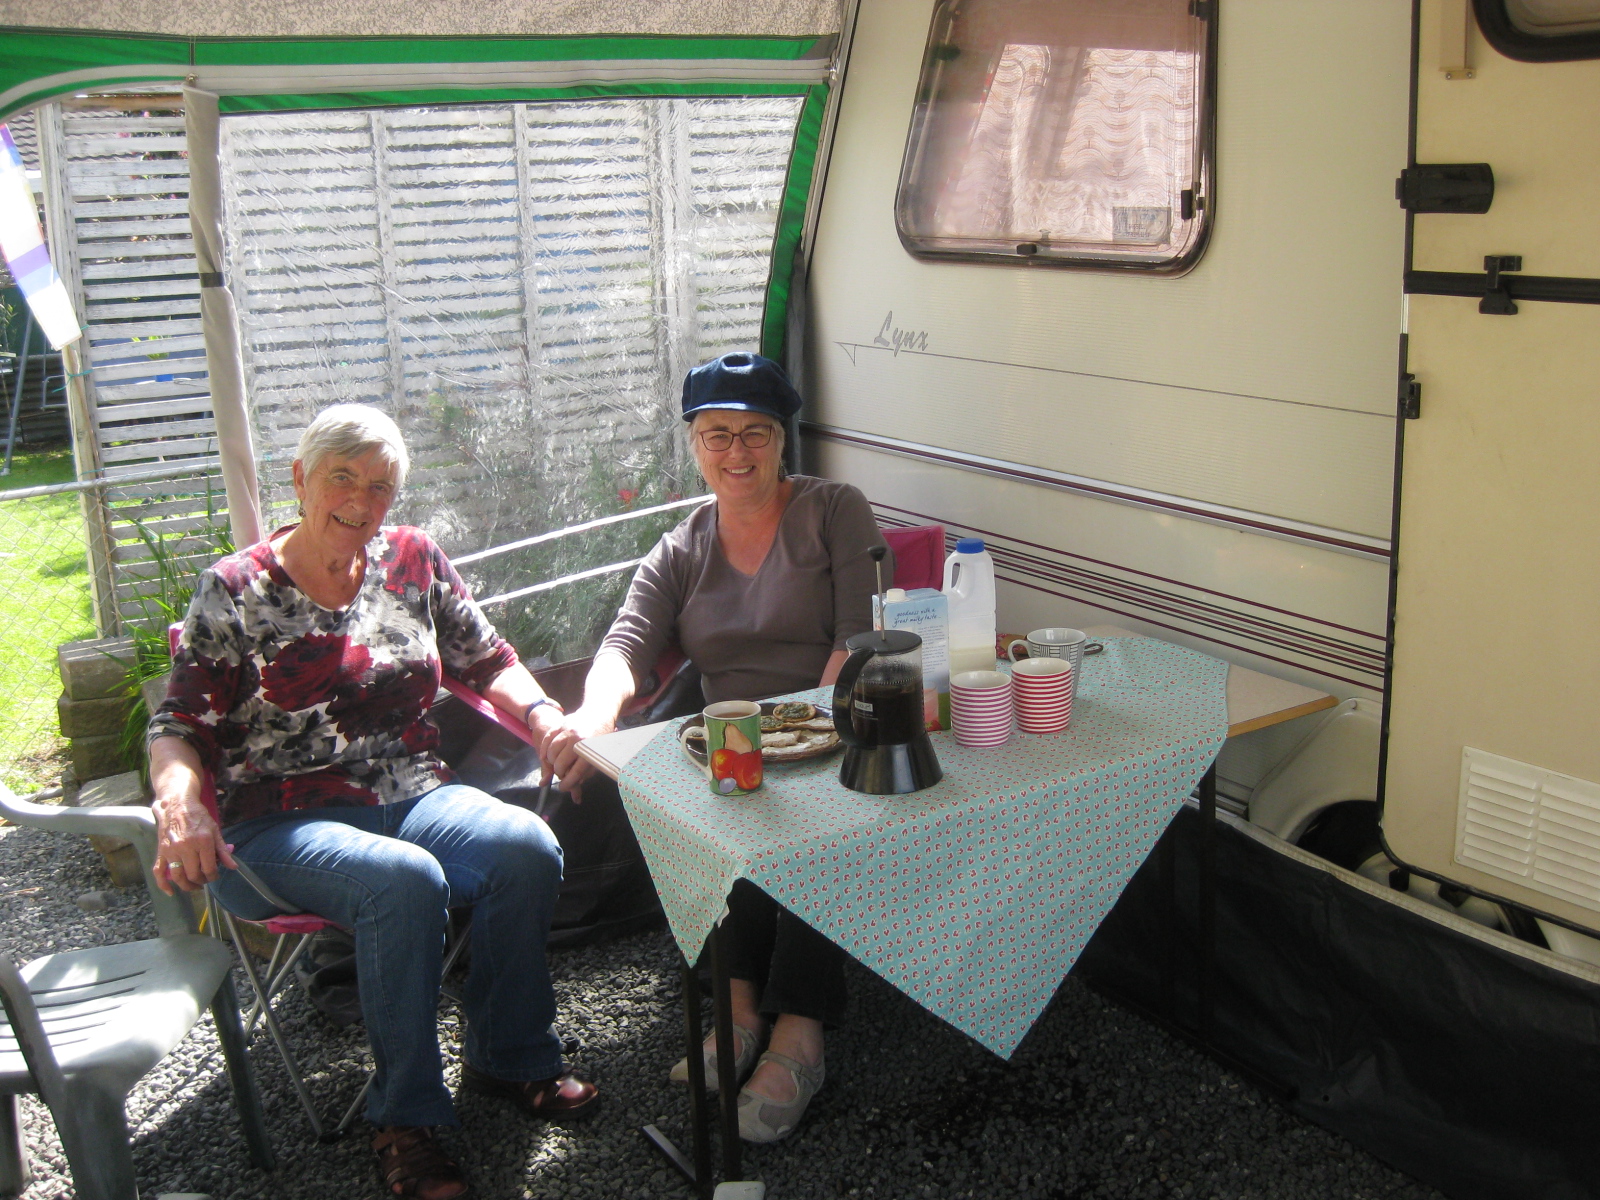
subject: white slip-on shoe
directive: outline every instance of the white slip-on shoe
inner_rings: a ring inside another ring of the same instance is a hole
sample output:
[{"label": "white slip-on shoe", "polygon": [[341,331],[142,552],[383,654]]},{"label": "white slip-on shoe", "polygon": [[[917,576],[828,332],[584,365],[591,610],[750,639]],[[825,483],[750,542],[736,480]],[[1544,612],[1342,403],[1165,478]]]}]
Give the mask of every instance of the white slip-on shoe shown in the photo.
[{"label": "white slip-on shoe", "polygon": [[[737,1050],[734,1073],[736,1082],[741,1084],[754,1067],[759,1043],[755,1033],[743,1026],[736,1023],[732,1026]],[[719,1091],[716,1054],[713,1045],[704,1045],[703,1050],[707,1091],[713,1094]],[[669,1076],[671,1082],[687,1084],[689,1080],[688,1067],[688,1057],[683,1057],[672,1067]]]},{"label": "white slip-on shoe", "polygon": [[767,1050],[756,1064],[772,1061],[789,1072],[795,1084],[796,1095],[792,1101],[780,1102],[751,1092],[746,1086],[738,1097],[739,1132],[743,1140],[756,1143],[771,1143],[786,1137],[799,1123],[811,1099],[822,1085],[825,1077],[825,1068],[822,1062],[812,1069],[784,1054]]}]

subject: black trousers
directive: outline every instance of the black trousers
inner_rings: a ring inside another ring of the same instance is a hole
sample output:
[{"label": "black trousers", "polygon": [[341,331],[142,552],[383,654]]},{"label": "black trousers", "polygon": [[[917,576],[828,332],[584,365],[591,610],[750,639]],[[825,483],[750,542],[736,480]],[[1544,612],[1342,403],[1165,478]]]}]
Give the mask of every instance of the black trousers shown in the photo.
[{"label": "black trousers", "polygon": [[746,880],[737,880],[727,899],[729,914],[721,926],[730,977],[750,981],[756,988],[758,1010],[768,1016],[786,1013],[818,1020],[828,1027],[836,1027],[844,1021],[847,997],[844,969],[845,952]]}]

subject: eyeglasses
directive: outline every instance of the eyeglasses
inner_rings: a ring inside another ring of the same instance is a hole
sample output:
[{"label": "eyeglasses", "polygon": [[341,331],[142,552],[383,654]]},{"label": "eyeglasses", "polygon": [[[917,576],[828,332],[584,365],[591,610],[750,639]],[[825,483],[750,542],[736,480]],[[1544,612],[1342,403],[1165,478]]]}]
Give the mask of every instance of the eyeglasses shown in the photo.
[{"label": "eyeglasses", "polygon": [[765,447],[772,441],[774,429],[771,425],[763,423],[749,426],[737,434],[724,430],[708,430],[699,432],[698,436],[706,449],[715,452],[721,452],[730,449],[736,436],[748,449],[760,449]]}]

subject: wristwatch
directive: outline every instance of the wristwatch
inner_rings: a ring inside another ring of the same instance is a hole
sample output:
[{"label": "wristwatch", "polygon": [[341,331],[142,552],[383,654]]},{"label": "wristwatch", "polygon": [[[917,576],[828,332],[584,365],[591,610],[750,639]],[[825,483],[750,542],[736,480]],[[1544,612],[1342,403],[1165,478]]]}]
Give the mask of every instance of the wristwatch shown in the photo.
[{"label": "wristwatch", "polygon": [[543,696],[527,704],[524,713],[524,724],[528,723],[534,709],[542,705],[548,705],[564,716],[565,712],[561,705],[547,696]]}]

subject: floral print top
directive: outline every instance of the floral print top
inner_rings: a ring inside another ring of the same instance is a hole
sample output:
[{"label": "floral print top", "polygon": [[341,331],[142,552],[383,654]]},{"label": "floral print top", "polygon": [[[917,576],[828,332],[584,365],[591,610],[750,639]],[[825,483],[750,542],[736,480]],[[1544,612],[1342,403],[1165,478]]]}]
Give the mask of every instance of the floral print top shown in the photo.
[{"label": "floral print top", "polygon": [[148,737],[179,735],[192,745],[215,780],[222,826],[281,811],[393,803],[417,796],[455,778],[435,753],[440,733],[427,718],[444,670],[480,692],[497,674],[518,662],[517,654],[495,631],[440,548],[418,528],[385,528],[368,543],[366,576],[356,598],[343,610],[324,609],[299,590],[267,541],[226,557],[202,573],[182,629],[166,700],[151,721]]}]

